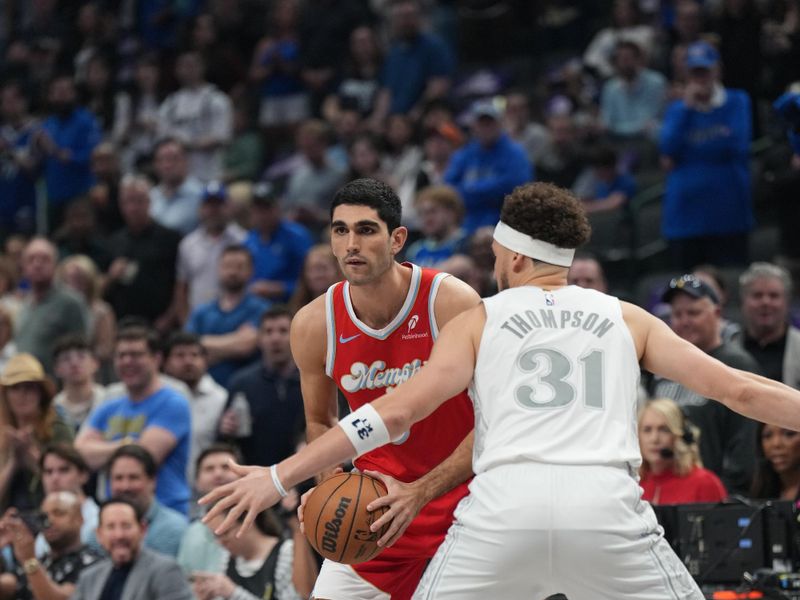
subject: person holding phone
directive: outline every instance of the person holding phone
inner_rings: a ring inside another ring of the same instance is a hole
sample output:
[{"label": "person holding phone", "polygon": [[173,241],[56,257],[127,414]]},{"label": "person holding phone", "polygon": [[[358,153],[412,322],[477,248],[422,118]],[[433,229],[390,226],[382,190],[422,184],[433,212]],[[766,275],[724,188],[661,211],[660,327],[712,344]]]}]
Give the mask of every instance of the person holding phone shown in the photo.
[{"label": "person holding phone", "polygon": [[[98,551],[83,543],[81,539],[81,527],[83,523],[80,500],[76,494],[64,491],[50,493],[44,500],[39,511],[20,512],[13,508],[9,509],[0,520],[0,545],[11,545],[17,565],[15,572],[0,575],[0,600],[66,600],[73,593],[78,576],[82,570],[100,560],[101,556]],[[41,532],[51,548],[40,560],[34,556],[35,536]]]}]

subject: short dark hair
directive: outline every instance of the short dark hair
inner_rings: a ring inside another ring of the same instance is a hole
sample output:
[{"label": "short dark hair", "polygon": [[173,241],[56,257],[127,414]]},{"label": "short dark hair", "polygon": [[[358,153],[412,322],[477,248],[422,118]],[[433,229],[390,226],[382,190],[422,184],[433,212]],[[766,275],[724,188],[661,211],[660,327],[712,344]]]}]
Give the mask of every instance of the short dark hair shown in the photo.
[{"label": "short dark hair", "polygon": [[155,354],[161,352],[161,347],[159,338],[155,331],[149,327],[141,325],[129,325],[120,329],[116,335],[115,346],[124,341],[145,341],[150,352]]},{"label": "short dark hair", "polygon": [[575,249],[587,242],[591,234],[591,228],[581,203],[570,191],[549,183],[536,182],[519,186],[506,196],[501,211],[500,220],[514,229],[535,239],[549,243],[561,248]]},{"label": "short dark hair", "polygon": [[40,470],[44,470],[44,461],[48,455],[55,455],[77,468],[80,472],[89,474],[90,470],[88,465],[85,461],[80,453],[71,445],[63,443],[52,443],[45,446],[42,451],[39,462]]},{"label": "short dark hair", "polygon": [[72,350],[87,351],[93,354],[93,349],[88,339],[85,335],[72,333],[57,338],[53,347],[52,355],[54,360],[58,360],[59,356],[62,354]]},{"label": "short dark hair", "polygon": [[281,304],[272,305],[272,306],[263,312],[259,320],[259,326],[261,326],[265,321],[285,317],[289,318],[290,320],[293,318],[293,314],[291,310],[288,306]]},{"label": "short dark hair", "polygon": [[155,461],[150,452],[141,446],[136,444],[126,444],[116,449],[109,459],[107,465],[107,471],[110,474],[114,464],[119,458],[131,458],[139,462],[142,466],[148,478],[155,479],[157,475],[157,466]]},{"label": "short dark hair", "polygon": [[380,219],[386,223],[389,233],[401,225],[402,211],[400,199],[392,188],[385,183],[378,180],[367,178],[360,178],[346,184],[336,192],[331,203],[330,212],[332,221],[334,209],[340,205],[356,205],[367,206],[376,210]]},{"label": "short dark hair", "polygon": [[202,344],[199,336],[193,333],[182,331],[177,331],[170,335],[167,339],[164,345],[164,355],[165,359],[169,357],[172,352],[176,347],[183,346],[195,346],[200,348],[204,356],[208,353]]},{"label": "short dark hair", "polygon": [[120,504],[130,506],[134,512],[137,522],[143,523],[145,519],[145,513],[144,508],[137,503],[126,498],[118,497],[113,497],[101,502],[99,507],[98,518],[98,523],[102,523],[102,515],[106,507],[115,504]]},{"label": "short dark hair", "polygon": [[232,244],[225,247],[222,252],[222,256],[229,254],[241,254],[246,255],[251,265],[253,264],[253,256],[251,252],[247,247],[242,244]]},{"label": "short dark hair", "polygon": [[237,447],[231,444],[221,442],[217,442],[201,451],[196,460],[195,467],[196,473],[199,473],[202,462],[209,456],[216,454],[229,454],[233,456],[237,463],[240,463],[242,459],[241,453]]}]

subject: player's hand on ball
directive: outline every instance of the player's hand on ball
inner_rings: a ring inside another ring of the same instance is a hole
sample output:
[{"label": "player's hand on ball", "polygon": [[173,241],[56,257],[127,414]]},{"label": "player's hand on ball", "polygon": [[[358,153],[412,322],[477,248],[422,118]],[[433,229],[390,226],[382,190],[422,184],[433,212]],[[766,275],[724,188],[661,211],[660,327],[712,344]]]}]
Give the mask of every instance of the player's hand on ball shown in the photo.
[{"label": "player's hand on ball", "polygon": [[236,534],[237,538],[252,525],[256,517],[259,513],[280,501],[281,497],[272,482],[269,468],[256,466],[243,466],[231,461],[231,470],[239,476],[238,480],[216,488],[198,501],[200,505],[214,504],[208,513],[203,517],[202,522],[207,524],[219,516],[227,513],[221,524],[214,530],[215,534],[220,535],[231,529],[243,514],[245,517]]},{"label": "player's hand on ball", "polygon": [[[301,496],[299,505],[297,508],[297,517],[299,521],[300,525],[300,531],[305,535],[304,520],[304,510],[307,503],[308,498],[317,487],[312,487]],[[343,472],[343,470],[340,466],[331,471],[329,475],[331,475]]]},{"label": "player's hand on ball", "polygon": [[368,504],[367,510],[372,511],[385,505],[390,509],[372,524],[370,528],[373,532],[378,531],[391,521],[388,530],[377,542],[379,547],[389,547],[395,543],[427,502],[422,489],[414,483],[403,483],[386,474],[373,471],[364,471],[365,474],[380,480],[386,487],[389,493]]}]

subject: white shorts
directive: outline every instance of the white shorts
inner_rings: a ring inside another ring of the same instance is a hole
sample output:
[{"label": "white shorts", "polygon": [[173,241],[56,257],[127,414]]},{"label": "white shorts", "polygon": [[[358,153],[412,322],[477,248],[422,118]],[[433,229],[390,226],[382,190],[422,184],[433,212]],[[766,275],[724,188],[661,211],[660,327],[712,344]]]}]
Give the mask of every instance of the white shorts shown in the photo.
[{"label": "white shorts", "polygon": [[700,600],[704,597],[686,569],[665,540],[650,505],[640,499],[641,489],[627,467],[612,467],[529,464],[498,467],[475,477],[470,486],[470,495],[462,500],[455,512],[456,520],[426,571],[414,595],[414,600],[473,600],[489,598],[541,600],[555,593],[563,593],[571,600]]},{"label": "white shorts", "polygon": [[390,600],[390,596],[362,578],[350,566],[325,559],[323,563],[312,592],[312,598],[320,600]]}]

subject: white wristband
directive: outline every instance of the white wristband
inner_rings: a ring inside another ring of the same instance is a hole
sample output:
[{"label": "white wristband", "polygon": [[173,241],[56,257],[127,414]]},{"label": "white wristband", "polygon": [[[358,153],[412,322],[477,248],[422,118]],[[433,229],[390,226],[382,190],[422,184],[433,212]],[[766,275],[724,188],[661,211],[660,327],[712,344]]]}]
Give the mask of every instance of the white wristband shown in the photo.
[{"label": "white wristband", "polygon": [[355,448],[357,457],[386,444],[391,441],[388,430],[376,409],[371,404],[367,403],[340,420],[338,424],[342,429]]},{"label": "white wristband", "polygon": [[288,493],[284,487],[279,479],[277,472],[277,465],[273,464],[270,468],[270,472],[273,484],[278,492],[282,498],[287,496]]}]

